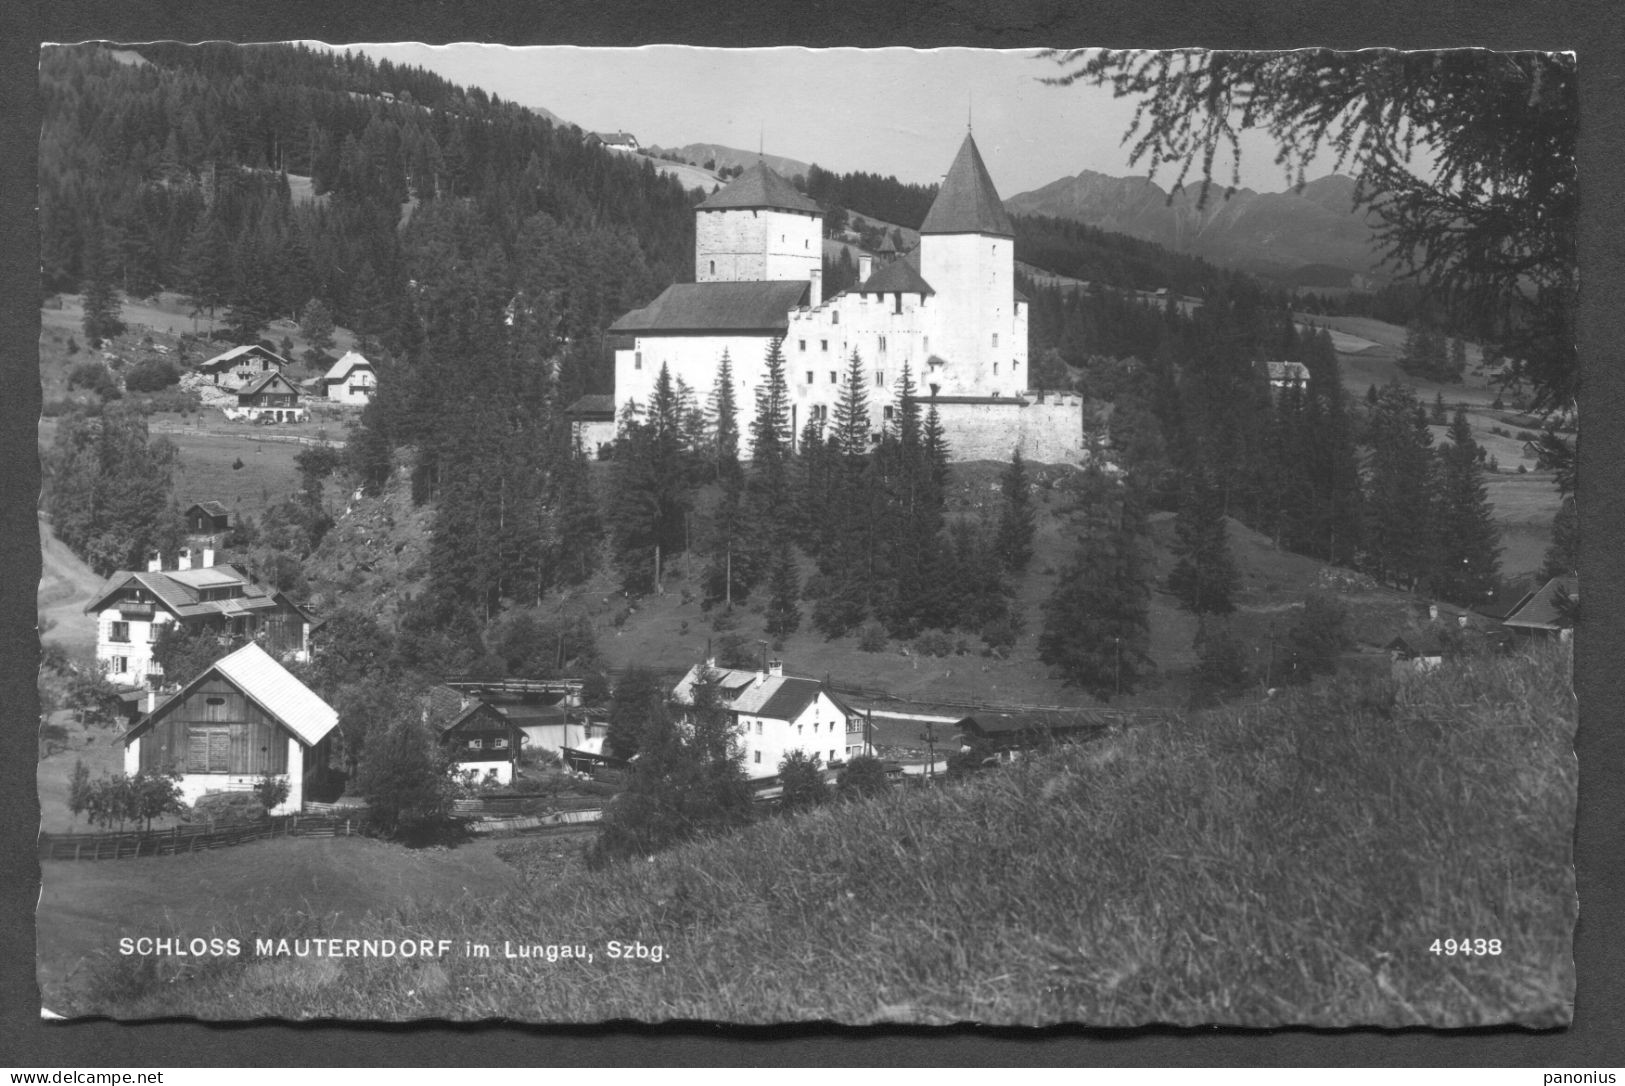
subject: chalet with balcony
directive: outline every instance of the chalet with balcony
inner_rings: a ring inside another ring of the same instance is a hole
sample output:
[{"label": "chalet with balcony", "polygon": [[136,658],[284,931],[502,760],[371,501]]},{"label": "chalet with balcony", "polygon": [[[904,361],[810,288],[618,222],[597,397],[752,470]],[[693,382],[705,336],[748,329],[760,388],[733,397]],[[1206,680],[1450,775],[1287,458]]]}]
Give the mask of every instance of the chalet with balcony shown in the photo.
[{"label": "chalet with balcony", "polygon": [[222,637],[249,637],[274,656],[298,661],[309,660],[312,617],[283,593],[254,582],[232,565],[212,565],[201,568],[114,573],[84,610],[97,616],[97,660],[112,683],[133,686],[156,682],[163,672],[152,656],[161,628],[174,623],[187,630],[208,630]]},{"label": "chalet with balcony", "polygon": [[279,373],[290,363],[279,355],[259,345],[247,345],[232,348],[199,364],[198,372],[208,377],[215,385],[232,390],[239,389],[253,381],[270,373]]}]

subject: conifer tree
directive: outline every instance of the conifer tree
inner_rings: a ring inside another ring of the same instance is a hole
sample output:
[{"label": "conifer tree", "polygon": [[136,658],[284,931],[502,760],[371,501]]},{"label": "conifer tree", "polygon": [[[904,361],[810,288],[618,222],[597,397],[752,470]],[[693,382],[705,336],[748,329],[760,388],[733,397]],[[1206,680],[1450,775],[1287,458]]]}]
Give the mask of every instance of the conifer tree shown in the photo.
[{"label": "conifer tree", "polygon": [[1493,511],[1484,482],[1478,444],[1474,440],[1464,409],[1458,408],[1451,423],[1448,443],[1440,452],[1438,507],[1439,559],[1436,587],[1440,597],[1463,606],[1479,603],[1492,594],[1498,581],[1500,549]]},{"label": "conifer tree", "polygon": [[1373,574],[1408,590],[1417,588],[1435,569],[1435,530],[1432,499],[1433,457],[1425,413],[1408,387],[1396,381],[1380,389],[1370,425],[1372,451],[1365,504],[1366,518],[1364,537]]},{"label": "conifer tree", "polygon": [[1222,493],[1209,472],[1200,471],[1190,474],[1176,519],[1174,551],[1179,557],[1169,579],[1169,587],[1185,610],[1201,615],[1225,615],[1235,610],[1233,597],[1239,582],[1239,575],[1230,550],[1226,521],[1222,507]]},{"label": "conifer tree", "polygon": [[1142,515],[1133,506],[1131,490],[1107,478],[1099,466],[1092,464],[1083,475],[1083,507],[1078,522],[1079,544],[1043,609],[1044,625],[1038,641],[1039,659],[1057,669],[1065,684],[1080,687],[1102,701],[1134,691],[1149,668],[1149,571],[1146,536]]},{"label": "conifer tree", "polygon": [[603,533],[598,507],[591,490],[587,463],[578,445],[568,455],[561,458],[555,470],[555,482],[559,512],[559,567],[561,575],[573,584],[587,579],[597,566],[599,546]]},{"label": "conifer tree", "polygon": [[801,613],[797,603],[800,594],[799,581],[790,544],[785,541],[780,543],[775,554],[769,583],[770,595],[765,615],[766,619],[765,629],[770,636],[780,640],[800,627]]},{"label": "conifer tree", "polygon": [[739,453],[739,434],[736,396],[729,352],[724,349],[719,365],[711,402],[711,412],[714,420],[715,478],[722,480],[740,474]]},{"label": "conifer tree", "polygon": [[842,455],[850,461],[866,455],[869,449],[868,434],[870,427],[866,376],[860,355],[854,347],[840,397],[835,408],[832,434]]},{"label": "conifer tree", "polygon": [[100,241],[97,228],[92,230],[91,242],[87,243],[83,259],[85,267],[85,282],[82,301],[83,307],[82,325],[85,335],[92,346],[99,346],[101,342],[121,333],[125,329],[121,319],[121,304],[115,285],[114,253]]},{"label": "conifer tree", "polygon": [[1019,449],[1015,449],[1009,465],[1002,474],[1000,479],[1001,503],[995,546],[995,552],[1002,568],[1011,573],[1019,573],[1025,570],[1031,559],[1036,525],[1025,465]]}]

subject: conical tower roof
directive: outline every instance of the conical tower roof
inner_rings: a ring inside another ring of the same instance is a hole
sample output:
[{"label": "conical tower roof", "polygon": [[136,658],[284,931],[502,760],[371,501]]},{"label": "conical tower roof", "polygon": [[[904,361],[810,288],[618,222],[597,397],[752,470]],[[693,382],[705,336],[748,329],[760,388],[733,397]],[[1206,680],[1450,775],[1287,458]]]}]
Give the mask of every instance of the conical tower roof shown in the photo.
[{"label": "conical tower roof", "polygon": [[760,161],[743,172],[732,182],[709,197],[698,205],[699,209],[764,209],[787,210],[813,214],[823,214],[819,205],[795,189],[791,183]]},{"label": "conical tower roof", "polygon": [[920,234],[956,234],[975,233],[1013,238],[1013,225],[992,182],[972,136],[967,134],[920,229]]}]

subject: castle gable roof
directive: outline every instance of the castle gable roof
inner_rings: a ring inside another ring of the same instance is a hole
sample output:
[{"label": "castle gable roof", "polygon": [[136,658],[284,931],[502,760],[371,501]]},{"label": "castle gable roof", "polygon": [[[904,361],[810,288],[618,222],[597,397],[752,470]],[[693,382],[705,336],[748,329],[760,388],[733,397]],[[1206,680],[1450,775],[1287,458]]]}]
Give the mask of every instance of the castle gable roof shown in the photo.
[{"label": "castle gable roof", "polygon": [[971,135],[967,134],[920,229],[921,234],[985,234],[1013,238],[1013,224],[1000,199]]},{"label": "castle gable roof", "polygon": [[824,212],[818,204],[794,188],[792,184],[764,163],[758,162],[725,187],[720,189],[698,205],[698,210],[755,209],[786,210],[820,215]]},{"label": "castle gable roof", "polygon": [[907,257],[885,264],[862,283],[851,289],[858,293],[912,293],[924,295],[935,294],[934,290],[919,272],[917,255],[912,253]]},{"label": "castle gable roof", "polygon": [[790,280],[783,281],[688,283],[671,285],[647,306],[623,315],[609,329],[610,333],[707,332],[750,332],[782,335],[788,330],[788,311],[806,303],[809,282]]}]

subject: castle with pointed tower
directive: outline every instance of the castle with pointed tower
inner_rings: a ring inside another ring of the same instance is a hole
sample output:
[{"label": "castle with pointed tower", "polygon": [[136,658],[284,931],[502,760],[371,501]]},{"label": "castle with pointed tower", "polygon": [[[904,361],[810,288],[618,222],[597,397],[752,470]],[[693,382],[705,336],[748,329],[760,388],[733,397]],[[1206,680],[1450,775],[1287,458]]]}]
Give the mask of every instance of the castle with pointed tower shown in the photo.
[{"label": "castle with pointed tower", "polygon": [[764,359],[771,340],[781,339],[793,440],[811,420],[826,425],[834,416],[855,350],[865,369],[873,441],[897,410],[900,380],[908,369],[922,411],[935,405],[954,460],[1007,460],[1017,448],[1027,460],[1049,463],[1077,462],[1084,455],[1082,402],[1077,393],[1028,389],[1028,300],[1014,287],[1014,230],[975,144],[968,133],[919,231],[920,245],[904,256],[860,257],[858,284],[832,297],[822,295],[822,208],[761,162],[696,206],[695,283],[673,284],[647,306],[624,315],[609,328],[617,340],[614,401],[618,411],[648,404],[662,367],[704,399],[713,391],[722,354],[729,353],[743,429],[766,377]]}]

